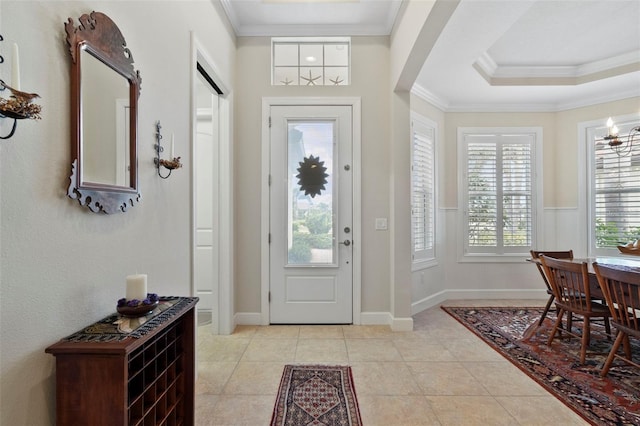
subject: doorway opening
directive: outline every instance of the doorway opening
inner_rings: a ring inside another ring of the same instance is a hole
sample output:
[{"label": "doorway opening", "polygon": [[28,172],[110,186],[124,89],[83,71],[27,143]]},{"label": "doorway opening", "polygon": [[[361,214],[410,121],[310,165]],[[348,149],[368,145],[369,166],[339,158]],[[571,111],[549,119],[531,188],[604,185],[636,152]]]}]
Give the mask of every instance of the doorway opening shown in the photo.
[{"label": "doorway opening", "polygon": [[232,154],[230,136],[230,128],[231,124],[229,91],[216,71],[214,63],[192,33],[192,227],[192,293],[200,298],[197,308],[199,324],[210,323],[212,334],[230,334],[232,330],[232,309],[233,303],[231,286],[233,269],[231,253],[233,252],[232,239]]}]

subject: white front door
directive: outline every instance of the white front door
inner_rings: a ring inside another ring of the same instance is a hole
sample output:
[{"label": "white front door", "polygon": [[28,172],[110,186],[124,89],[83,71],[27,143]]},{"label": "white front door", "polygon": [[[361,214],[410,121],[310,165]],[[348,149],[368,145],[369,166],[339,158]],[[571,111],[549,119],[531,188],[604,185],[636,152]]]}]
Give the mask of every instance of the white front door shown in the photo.
[{"label": "white front door", "polygon": [[322,324],[353,322],[353,256],[352,144],[352,106],[323,106],[271,106],[270,153],[270,307],[270,323]]}]

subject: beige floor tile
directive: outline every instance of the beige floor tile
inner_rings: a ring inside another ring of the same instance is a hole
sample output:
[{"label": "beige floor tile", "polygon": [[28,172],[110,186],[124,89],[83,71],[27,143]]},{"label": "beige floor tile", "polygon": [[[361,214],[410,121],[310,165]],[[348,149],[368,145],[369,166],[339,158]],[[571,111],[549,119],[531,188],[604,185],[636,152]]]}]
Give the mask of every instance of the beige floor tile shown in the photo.
[{"label": "beige floor tile", "polygon": [[577,425],[590,425],[588,423],[553,396],[547,396],[509,397],[496,397],[496,399],[517,421],[520,425],[527,426],[566,425],[566,426]]},{"label": "beige floor tile", "polygon": [[399,352],[394,345],[392,339],[377,339],[372,338],[368,339],[346,339],[346,344],[350,362],[365,361],[402,361],[402,358]]},{"label": "beige floor tile", "polygon": [[548,392],[507,360],[500,362],[468,362],[463,363],[464,367],[484,386],[491,395],[496,396],[541,396],[548,395]]},{"label": "beige floor tile", "polygon": [[255,395],[231,396],[227,395],[221,395],[214,406],[208,409],[206,413],[198,413],[197,417],[199,426],[245,426],[268,425],[271,417],[276,396]]},{"label": "beige floor tile", "polygon": [[221,362],[236,362],[240,360],[250,342],[250,339],[242,338],[230,338],[227,336],[214,336],[202,342],[197,349],[198,362],[212,362],[216,361]]},{"label": "beige floor tile", "polygon": [[[238,326],[231,336],[213,336],[209,324],[198,326],[197,333],[198,380],[196,384],[196,425],[265,425],[269,422],[284,366],[288,363],[351,365],[364,424],[368,426],[453,425],[538,425],[555,424],[580,425],[588,424],[506,360],[439,307],[433,307],[414,316],[414,332],[392,332],[388,326]],[[447,301],[452,306],[544,306],[546,299],[534,300],[475,300]]]},{"label": "beige floor tile", "polygon": [[348,364],[348,358],[347,351],[344,339],[299,339],[297,346],[295,360],[296,363],[340,364]]},{"label": "beige floor tile", "polygon": [[404,339],[393,339],[393,343],[394,345],[401,355],[404,361],[453,361],[455,360],[451,353],[440,343],[434,343],[428,340],[420,338],[406,338]]},{"label": "beige floor tile", "polygon": [[359,403],[363,424],[369,426],[414,426],[431,425],[436,426],[441,425],[433,412],[428,401],[422,396],[389,396],[365,395],[361,397],[358,396]]},{"label": "beige floor tile", "polygon": [[412,374],[413,379],[417,382],[424,395],[457,395],[461,396],[480,395],[488,395],[487,391],[478,380],[475,379],[461,363],[455,362],[408,362],[407,364]]},{"label": "beige floor tile", "polygon": [[256,332],[260,327],[261,326],[249,325],[237,325],[232,334],[230,335],[233,337],[250,338],[254,336]]},{"label": "beige floor tile", "polygon": [[210,340],[214,338],[214,336],[211,332],[208,326],[198,326],[196,330],[196,346],[198,347],[204,342],[210,341]]},{"label": "beige floor tile", "polygon": [[351,325],[347,326],[343,326],[343,331],[345,338],[349,339],[366,338],[389,338],[393,336],[393,332],[391,331],[390,327],[381,325]]},{"label": "beige floor tile", "polygon": [[432,409],[443,426],[458,426],[462,425],[469,426],[485,426],[489,425],[494,426],[508,425],[509,426],[518,425],[517,420],[498,403],[493,397],[487,396],[466,396],[462,397],[440,396],[428,396],[426,397],[430,404]]},{"label": "beige floor tile", "polygon": [[278,390],[284,367],[284,363],[270,362],[241,362],[236,367],[223,390],[223,394],[228,395],[276,395]]},{"label": "beige floor tile", "polygon": [[413,379],[410,371],[403,362],[352,362],[351,365],[357,395],[421,395],[420,389]]},{"label": "beige floor tile", "polygon": [[219,395],[203,394],[196,394],[194,403],[195,405],[195,426],[206,426],[213,424],[209,421],[213,416],[216,405],[219,399]]},{"label": "beige floor tile", "polygon": [[197,366],[198,373],[195,387],[197,394],[220,394],[233,372],[237,364],[236,362],[199,362]]},{"label": "beige floor tile", "polygon": [[298,339],[275,339],[253,338],[247,347],[240,361],[253,361],[290,362],[294,362],[297,343]]},{"label": "beige floor tile", "polygon": [[280,339],[285,339],[298,338],[299,336],[300,326],[291,326],[275,325],[273,326],[261,326],[256,329],[254,337],[257,338]]},{"label": "beige floor tile", "polygon": [[342,326],[330,326],[315,325],[311,326],[300,326],[299,337],[301,339],[344,339],[344,334]]},{"label": "beige floor tile", "polygon": [[441,341],[444,346],[452,355],[457,361],[495,361],[497,362],[506,360],[499,353],[485,343],[480,339],[472,335],[468,336],[465,338],[453,338]]},{"label": "beige floor tile", "polygon": [[453,338],[458,338],[469,337],[469,330],[446,313],[443,312],[436,317],[426,319],[426,324],[422,325],[414,323],[414,330],[424,333],[428,337],[434,339],[445,340]]}]

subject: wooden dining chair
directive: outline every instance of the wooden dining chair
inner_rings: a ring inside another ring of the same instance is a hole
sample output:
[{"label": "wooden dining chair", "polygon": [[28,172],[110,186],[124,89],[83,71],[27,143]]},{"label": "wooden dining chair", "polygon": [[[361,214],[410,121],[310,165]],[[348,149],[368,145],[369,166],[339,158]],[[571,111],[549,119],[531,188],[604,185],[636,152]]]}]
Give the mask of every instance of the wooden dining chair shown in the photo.
[{"label": "wooden dining chair", "polygon": [[[611,315],[609,308],[591,299],[589,282],[588,267],[586,262],[577,263],[567,260],[554,259],[543,255],[540,258],[554,294],[557,313],[557,318],[548,340],[550,346],[555,337],[565,313],[568,315],[566,333],[574,337],[581,338],[580,364],[584,364],[586,356],[586,351],[589,345],[591,330],[591,318],[603,318],[606,332],[610,337],[610,326],[609,319]],[[572,329],[570,321],[574,314],[583,317],[582,335],[575,334]]]},{"label": "wooden dining chair", "polygon": [[546,287],[546,290],[549,297],[541,317],[537,326],[541,326],[549,311],[555,298],[553,291],[546,276],[542,265],[539,261],[541,255],[544,255],[548,257],[559,259],[573,259],[573,250],[561,251],[541,251],[531,250],[530,253],[533,260],[536,265]]},{"label": "wooden dining chair", "polygon": [[[593,266],[607,304],[610,310],[613,324],[617,330],[617,335],[601,372],[602,377],[606,376],[615,358],[618,357],[628,363],[640,368],[640,363],[632,361],[632,355],[629,336],[640,339],[640,271],[629,271],[616,269],[604,265],[600,265],[595,262]],[[619,356],[617,352],[621,343],[623,343],[625,357]]]}]

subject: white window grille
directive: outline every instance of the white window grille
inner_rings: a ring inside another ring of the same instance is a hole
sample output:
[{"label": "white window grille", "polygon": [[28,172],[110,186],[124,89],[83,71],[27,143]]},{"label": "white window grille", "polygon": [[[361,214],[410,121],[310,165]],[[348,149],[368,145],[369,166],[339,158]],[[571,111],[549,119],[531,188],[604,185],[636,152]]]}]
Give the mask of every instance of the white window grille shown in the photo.
[{"label": "white window grille", "polygon": [[435,126],[418,117],[414,117],[411,124],[412,128],[412,155],[411,178],[412,200],[411,216],[412,236],[412,256],[414,263],[435,258],[435,132]]},{"label": "white window grille", "polygon": [[536,170],[536,140],[541,132],[531,132],[524,129],[488,129],[465,133],[464,128],[461,134],[460,162],[459,167],[464,172],[461,181],[464,239],[464,255],[493,255],[526,254],[535,244],[537,203],[535,174]]},{"label": "white window grille", "polygon": [[280,37],[272,39],[272,85],[305,86],[350,85],[350,37],[308,38],[290,38]]}]

